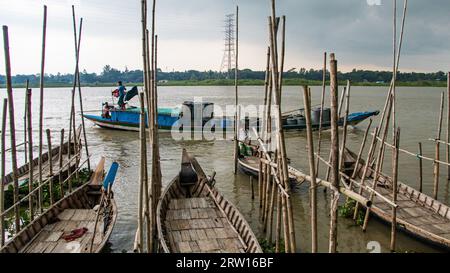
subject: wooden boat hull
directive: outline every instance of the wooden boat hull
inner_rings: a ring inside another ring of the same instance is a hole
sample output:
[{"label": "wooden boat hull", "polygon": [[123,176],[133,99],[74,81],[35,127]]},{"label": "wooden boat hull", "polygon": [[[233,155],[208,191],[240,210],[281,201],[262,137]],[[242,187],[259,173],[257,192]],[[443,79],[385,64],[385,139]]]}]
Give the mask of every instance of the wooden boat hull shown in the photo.
[{"label": "wooden boat hull", "polygon": [[203,171],[194,158],[191,158],[193,166],[199,176],[197,183],[188,189],[180,185],[179,176],[175,177],[165,189],[157,206],[157,225],[160,251],[164,253],[216,252],[237,253],[263,253],[256,237],[245,219],[235,206],[220,194],[210,183]]},{"label": "wooden boat hull", "polygon": [[[398,193],[397,224],[398,229],[421,240],[442,248],[450,249],[450,207],[415,189],[401,182],[398,182]],[[376,197],[371,207],[371,212],[378,218],[387,223],[391,223],[392,220],[391,207]],[[390,199],[392,193],[391,178],[381,172],[378,182],[377,190]],[[351,160],[355,163],[357,156],[352,152],[347,150],[345,157]],[[357,173],[360,179],[363,174],[363,168],[364,162],[360,162]],[[365,179],[373,179],[374,169],[369,169]],[[367,192],[363,194],[368,196]]]},{"label": "wooden boat hull", "polygon": [[[52,153],[53,171],[53,178],[57,180],[60,172],[61,172],[63,178],[67,176],[70,172],[74,170],[78,167],[79,161],[73,160],[70,164],[66,166],[59,172],[59,163],[57,163],[59,159],[59,154],[60,146],[55,146],[57,147],[52,148],[51,155]],[[29,164],[25,164],[18,168],[18,174],[19,186],[25,186],[28,182]],[[72,155],[77,154],[81,151],[82,147],[81,138],[81,125],[77,130],[77,142],[78,144],[76,152],[73,141],[70,145]],[[43,163],[43,167],[47,172],[45,175],[45,171],[43,177],[44,180],[48,178],[50,174],[48,172],[49,156],[48,152],[45,152],[41,155]],[[40,160],[39,156],[33,159],[33,164],[32,164],[34,172],[33,180],[37,182],[38,170],[37,170]],[[5,190],[7,190],[9,185],[13,183],[13,174],[12,172],[6,175],[4,180],[5,186]],[[67,162],[67,156],[69,143],[68,141],[63,144],[63,149],[62,151],[64,160],[63,165]]]},{"label": "wooden boat hull", "polygon": [[[256,178],[260,177],[259,176],[259,157],[250,156],[248,157],[239,157],[238,160],[238,170],[244,174]],[[296,184],[298,180],[295,176],[291,175],[290,174],[289,179],[290,184]]]},{"label": "wooden boat hull", "polygon": [[[101,216],[96,229],[94,228],[97,213],[93,208],[100,202],[101,196],[101,183],[96,183],[92,179],[103,179],[104,174],[102,169],[97,168],[93,175],[91,181],[80,187],[73,192],[57,202],[23,229],[6,243],[4,247],[0,249],[0,253],[17,253],[21,252],[30,253],[89,253],[94,232],[92,231],[96,230],[92,252],[97,253],[101,251],[105,246],[111,234],[117,218],[118,213],[116,203],[113,197],[109,199],[108,206],[108,221],[105,226]],[[86,227],[88,230],[84,235],[70,242],[63,239],[61,235],[69,233],[74,229]]]},{"label": "wooden boat hull", "polygon": [[[348,126],[355,126],[369,118],[373,116],[379,115],[379,111],[370,111],[368,112],[364,112],[352,113],[348,118],[347,123],[348,121]],[[283,125],[283,129],[286,130],[306,130],[306,124],[296,125],[291,125],[284,123]],[[326,130],[327,129],[331,128],[331,123],[327,122],[326,122],[322,124],[322,129]],[[341,127],[344,126],[344,120],[342,117],[337,124]],[[313,122],[312,126],[313,130],[315,130],[319,129],[319,124],[314,124]],[[284,116],[282,121],[286,120],[288,116]]]}]

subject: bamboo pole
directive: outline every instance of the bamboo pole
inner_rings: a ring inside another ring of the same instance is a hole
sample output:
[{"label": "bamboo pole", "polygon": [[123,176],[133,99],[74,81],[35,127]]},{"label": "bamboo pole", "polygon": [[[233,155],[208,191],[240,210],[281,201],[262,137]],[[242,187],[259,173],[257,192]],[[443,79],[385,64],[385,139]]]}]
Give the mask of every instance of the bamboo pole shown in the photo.
[{"label": "bamboo pole", "polygon": [[[81,115],[82,129],[82,130],[84,141],[85,150],[87,159],[88,159],[87,164],[88,170],[91,170],[90,159],[87,137],[86,131],[84,114],[83,101],[81,87],[81,83],[79,67],[79,63],[78,61],[78,66],[77,71],[78,69],[77,77],[78,87],[79,103]],[[80,51],[81,42],[82,24],[82,19],[81,17],[80,22],[79,40],[78,44],[77,57],[79,61],[80,57],[80,55],[79,57]]]},{"label": "bamboo pole", "polygon": [[[152,128],[153,121],[151,109],[151,100],[150,95],[151,91],[150,74],[149,70],[150,65],[149,40],[149,32],[147,28],[147,0],[141,0],[141,13],[142,35],[142,48],[143,70],[143,83],[144,87],[143,90],[144,94],[140,94],[141,110],[141,115],[144,108],[144,98],[147,104],[147,122],[149,129],[149,138],[152,144],[153,142],[153,126]],[[141,147],[145,149],[143,153],[141,152],[141,169],[140,175],[144,184],[141,188],[139,199],[141,202],[143,189],[145,196],[145,200],[147,235],[147,252],[152,252],[154,248],[153,239],[154,241],[154,215],[153,208],[154,198],[151,196],[153,192],[153,182],[149,185],[147,161],[148,163],[147,154],[147,144],[145,134],[145,116],[144,119],[144,129],[141,128]],[[136,234],[135,242],[143,242],[143,229],[142,227],[143,223],[141,214],[139,214],[139,221],[138,230]],[[142,243],[139,247],[142,251],[143,249]],[[139,246],[135,245],[135,249]]]},{"label": "bamboo pole", "polygon": [[275,195],[278,193],[276,183],[273,177],[271,177],[271,183],[272,187],[271,192],[271,196],[269,206],[269,214],[268,219],[269,219],[267,236],[270,244],[272,243],[273,235],[273,223],[274,211],[275,199]]},{"label": "bamboo pole", "polygon": [[423,188],[423,164],[421,156],[422,156],[422,144],[423,143],[419,142],[419,151],[418,155],[419,163],[419,192],[421,192],[422,194]]},{"label": "bamboo pole", "polygon": [[[33,174],[34,170],[33,165],[33,149],[32,126],[32,92],[31,88],[26,90],[27,108],[26,112],[27,114],[27,119],[26,117],[27,125],[26,125],[29,143],[28,148],[29,149],[28,154],[29,158],[28,159],[29,169],[28,184],[29,192],[33,192]],[[29,205],[30,221],[34,221],[34,196],[30,194],[29,201]]]},{"label": "bamboo pole", "polygon": [[28,163],[27,148],[27,118],[28,104],[27,106],[28,101],[27,94],[29,87],[29,81],[27,78],[26,83],[25,93],[24,100],[24,115],[23,119],[24,123],[23,129],[24,139],[24,160],[25,164]]},{"label": "bamboo pole", "polygon": [[281,53],[280,55],[281,59],[280,64],[279,81],[278,86],[279,84],[280,102],[279,107],[281,107],[282,101],[282,96],[283,76],[285,59],[285,45],[286,29],[285,24],[286,26],[286,16],[283,15],[282,18],[282,25],[281,36],[282,34],[281,40],[282,44],[281,45]]},{"label": "bamboo pole", "polygon": [[[318,156],[320,156],[321,148],[322,137],[323,117],[323,112],[325,96],[326,86],[327,57],[327,53],[325,51],[324,54],[324,59],[323,70],[322,91],[321,95],[320,114],[319,126],[318,135],[318,145],[317,152]],[[317,160],[316,172],[316,176],[318,176],[320,160]]]},{"label": "bamboo pole", "polygon": [[330,230],[329,253],[335,253],[337,249],[337,203],[339,196],[339,150],[338,113],[338,90],[337,67],[337,61],[333,52],[330,56],[330,72],[331,116],[331,163],[332,167],[330,172],[331,176],[331,181],[333,189],[331,196],[332,201],[330,208]]},{"label": "bamboo pole", "polygon": [[148,253],[152,252],[153,248],[153,240],[151,223],[150,218],[150,202],[151,202],[149,194],[148,176],[147,163],[147,148],[146,131],[145,120],[146,116],[145,111],[145,102],[144,93],[140,93],[139,97],[141,109],[140,116],[141,119],[140,124],[140,129],[141,143],[140,141],[141,149],[141,178],[143,185],[144,205],[144,214],[146,222],[147,233],[146,235],[147,251]]},{"label": "bamboo pole", "polygon": [[54,201],[54,197],[53,178],[53,162],[52,158],[53,158],[52,154],[51,135],[50,129],[47,129],[46,131],[47,137],[48,149],[49,167],[49,175],[51,178],[50,177],[49,189],[50,201],[50,205],[53,205]]},{"label": "bamboo pole", "polygon": [[0,138],[1,146],[1,161],[0,174],[1,178],[0,187],[0,215],[1,213],[0,220],[0,248],[4,245],[6,240],[5,235],[4,216],[3,216],[5,200],[4,202],[4,182],[6,174],[5,173],[5,169],[6,157],[5,153],[6,145],[6,130],[7,110],[8,102],[6,98],[3,101],[3,105],[1,131],[1,140]]},{"label": "bamboo pole", "polygon": [[[338,115],[338,121],[340,120],[341,114],[345,97],[346,97],[347,89],[345,86],[341,94],[339,101],[338,108],[338,112],[337,117]],[[327,169],[327,170],[325,178],[327,180],[331,179],[330,178],[331,172],[330,174],[331,168],[328,164]],[[331,162],[331,151],[330,149],[328,160],[328,162]]]},{"label": "bamboo pole", "polygon": [[[79,34],[77,39],[75,8],[73,4],[72,6],[73,27],[74,35],[75,62],[76,66],[75,69],[73,85],[72,93],[71,108],[72,127],[69,129],[73,130],[73,134],[74,146],[76,157],[77,162],[79,161],[78,150],[78,137],[75,122],[76,124],[75,113],[75,95],[76,91],[77,83],[79,83],[79,60],[81,41],[82,32],[83,18],[80,18]],[[73,191],[72,190],[71,181],[69,181],[69,192]],[[69,145],[71,138],[71,131],[69,131]],[[76,180],[79,176],[78,170],[76,173]],[[79,94],[81,88],[79,86]],[[69,154],[70,156],[70,151]]]},{"label": "bamboo pole", "polygon": [[[138,220],[139,242],[138,247],[138,251],[142,253],[144,248],[144,208],[145,174],[146,162],[145,158],[146,156],[145,123],[144,98],[143,93],[139,93],[139,99],[141,104],[140,117],[140,173],[139,177],[140,185],[139,195]],[[150,233],[146,235],[152,237]],[[148,204],[145,205],[148,207]],[[149,245],[146,247],[150,247]]]},{"label": "bamboo pole", "polygon": [[[265,78],[265,82],[264,86],[265,86],[264,108],[264,114],[266,115],[268,110],[268,106],[270,109],[270,105],[268,105],[269,88],[270,74],[270,47],[267,48],[267,53]],[[259,156],[260,157],[259,168],[258,182],[259,188],[258,186],[259,200],[260,211],[261,213],[262,205],[262,193],[263,181],[262,168],[263,168],[261,160],[263,158],[262,151]],[[267,139],[268,131],[267,125],[268,121],[267,116],[264,120],[263,124],[264,124],[263,134],[262,134],[264,139]]]},{"label": "bamboo pole", "polygon": [[352,174],[351,178],[354,179],[356,176],[358,169],[358,165],[361,160],[362,154],[364,150],[366,142],[367,142],[368,135],[373,121],[372,119],[369,119],[369,123],[365,131],[362,143],[361,144],[358,154],[356,162],[356,166]]},{"label": "bamboo pole", "polygon": [[[273,86],[276,90],[275,95],[275,105],[277,105],[277,113],[276,124],[280,157],[282,179],[285,188],[288,193],[290,192],[286,149],[283,129],[281,119],[282,121],[282,114],[280,106],[281,100],[278,83],[279,83],[277,47],[277,40],[275,35],[276,31],[275,0],[272,0],[272,13],[273,17],[269,19],[270,38],[271,44],[272,73]],[[283,196],[283,200],[285,200],[288,220],[288,234],[290,238],[285,238],[287,252],[292,253],[296,251],[296,243],[294,223],[292,208],[292,201],[290,197]],[[288,240],[289,239],[289,245],[287,244]]]},{"label": "bamboo pole", "polygon": [[[398,151],[400,139],[400,129],[397,129],[396,132],[394,140],[395,144],[395,148],[393,151],[393,177],[392,175],[393,180],[392,183],[393,183],[392,187],[393,193],[392,201],[393,203],[397,203],[397,197],[398,187],[397,183],[398,179],[398,169],[399,151]],[[395,251],[396,241],[396,237],[397,215],[397,209],[396,207],[392,207],[392,216],[391,235],[391,239],[390,248],[393,253]]]},{"label": "bamboo pole", "polygon": [[[45,61],[46,39],[47,13],[47,6],[44,5],[44,10],[43,27],[41,63],[40,80],[40,93],[39,116],[39,166],[38,164],[39,172],[39,185],[43,184],[42,183],[42,163],[43,133],[43,111],[44,111],[43,107],[44,101],[43,103],[44,97],[44,81],[45,75],[44,71],[45,67]],[[43,212],[43,193],[41,187],[38,193],[38,208],[40,212]]]},{"label": "bamboo pole", "polygon": [[265,219],[266,213],[265,215],[266,208],[266,204],[267,202],[266,197],[267,179],[267,165],[264,165],[263,168],[262,191],[262,208],[261,219],[263,223],[265,223]]},{"label": "bamboo pole", "polygon": [[238,84],[239,52],[239,8],[240,7],[236,6],[236,28],[235,32],[236,39],[235,37],[236,42],[235,55],[235,107],[236,111],[235,114],[234,135],[234,174],[237,174],[238,154],[238,130],[239,130],[237,126],[237,115],[238,117],[237,109],[239,101],[238,98],[238,91],[239,89]]},{"label": "bamboo pole", "polygon": [[344,103],[344,101],[346,97],[347,91],[347,87],[344,87],[343,91],[342,92],[339,100],[338,109],[338,121],[341,116]]},{"label": "bamboo pole", "polygon": [[[153,113],[155,121],[154,122],[154,131],[153,129],[154,135],[153,144],[154,148],[153,151],[154,159],[151,166],[155,166],[155,174],[154,178],[155,184],[155,188],[154,197],[155,195],[154,204],[154,210],[155,224],[156,222],[156,210],[159,198],[160,198],[162,187],[161,179],[162,179],[160,162],[159,145],[158,129],[157,112],[158,103],[157,102],[158,98],[157,87],[157,59],[158,37],[156,34],[155,39],[154,68],[154,89],[153,87],[154,95],[154,100],[153,105],[154,103]],[[155,232],[154,239],[155,245],[157,241],[156,234]]]},{"label": "bamboo pole", "polygon": [[[3,25],[4,52],[5,54],[6,82],[8,103],[9,114],[10,132],[11,150],[11,154],[13,177],[13,181],[14,191],[13,195],[14,203],[18,202],[19,196],[18,170],[17,165],[17,155],[16,146],[14,109],[14,104],[12,84],[11,67],[9,47],[9,42],[8,27]],[[14,209],[15,227],[16,234],[20,231],[20,217],[19,208],[17,205]]]},{"label": "bamboo pole", "polygon": [[265,198],[264,217],[264,221],[263,225],[264,227],[263,229],[265,233],[267,230],[267,226],[269,222],[268,218],[269,216],[270,205],[271,195],[271,191],[272,187],[271,182],[272,182],[271,177],[271,173],[270,166],[266,165],[266,185],[265,190],[266,190],[265,194]]},{"label": "bamboo pole", "polygon": [[393,67],[392,86],[393,84],[392,91],[392,130],[393,138],[391,139],[395,140],[396,132],[396,83],[397,73],[396,68],[397,68],[396,64],[397,46],[397,0],[393,0]]},{"label": "bamboo pole", "polygon": [[[376,161],[376,165],[375,172],[373,176],[372,187],[373,191],[375,191],[377,186],[377,182],[381,171],[381,167],[383,163],[383,159],[386,139],[388,131],[389,125],[390,115],[392,111],[392,95],[391,97],[389,107],[388,109],[386,123],[384,129],[380,147],[379,146],[379,151],[378,156]],[[368,223],[371,208],[367,208],[365,215],[363,227],[363,231],[366,231]],[[370,195],[369,199],[372,203],[374,196],[374,192],[371,192]]]},{"label": "bamboo pole", "polygon": [[277,208],[276,219],[276,224],[275,243],[275,252],[278,253],[280,252],[281,248],[281,194],[280,190],[277,190],[278,194],[277,195],[277,203],[276,210]]},{"label": "bamboo pole", "polygon": [[[398,72],[400,60],[402,45],[403,43],[404,29],[406,18],[408,4],[408,0],[404,0],[404,5],[402,19],[402,23],[400,32],[400,36],[397,53],[397,58],[395,62],[396,66],[394,70],[395,75]],[[390,85],[390,86],[385,102],[381,117],[378,128],[380,128],[380,131],[377,133],[381,133],[381,128],[382,128],[385,118],[385,117],[390,99],[393,91],[394,79],[392,79]],[[372,158],[367,160],[372,161]]]},{"label": "bamboo pole", "polygon": [[347,139],[348,125],[348,121],[350,102],[350,90],[351,84],[350,80],[347,80],[347,85],[345,94],[346,98],[345,114],[344,119],[343,129],[342,142],[340,150],[339,166],[340,172],[344,166],[344,154],[346,147]]},{"label": "bamboo pole", "polygon": [[[446,142],[449,143],[450,143],[450,72],[448,72],[447,77],[447,133]],[[446,158],[447,164],[449,164],[450,162],[450,147],[448,144],[446,147]],[[447,166],[447,182],[450,181],[450,165],[448,165]]]},{"label": "bamboo pole", "polygon": [[[367,158],[366,163],[364,167],[363,173],[361,177],[361,185],[364,186],[365,179],[367,174],[367,172],[370,166],[370,163],[369,158],[372,158],[376,148],[378,137],[377,139],[378,132],[378,128],[377,126],[374,130],[372,141],[369,149]],[[359,204],[357,203],[356,202],[354,212],[353,219],[356,220],[358,213],[359,208]],[[363,187],[360,187],[358,194],[362,195],[363,191]]]},{"label": "bamboo pole", "polygon": [[[65,195],[64,186],[62,182],[63,181],[62,176],[63,162],[63,158],[64,140],[64,129],[65,128],[61,129],[60,137],[59,156],[59,181],[61,197],[62,199]],[[69,142],[68,149],[69,150],[70,150],[70,144]],[[69,151],[67,152],[69,153]]]},{"label": "bamboo pole", "polygon": [[[437,161],[441,160],[440,159],[440,142],[436,141],[435,146],[435,155],[434,170],[433,175],[434,173],[434,183],[433,196],[436,201],[438,198],[439,187],[440,165]],[[441,138],[442,124],[443,117],[444,103],[444,93],[441,94],[440,112],[438,126],[436,138],[436,140],[440,140]]]},{"label": "bamboo pole", "polygon": [[258,191],[259,201],[260,215],[260,219],[262,216],[262,197],[263,175],[263,165],[261,160],[262,158],[262,152],[260,152],[258,167]]},{"label": "bamboo pole", "polygon": [[317,187],[316,178],[316,174],[314,158],[314,142],[312,133],[311,114],[311,100],[310,95],[308,91],[308,87],[304,85],[303,90],[303,95],[305,114],[307,131],[308,151],[308,155],[310,171],[311,180],[310,185],[310,195],[311,225],[311,250],[312,254],[317,252],[317,193],[316,189]]}]

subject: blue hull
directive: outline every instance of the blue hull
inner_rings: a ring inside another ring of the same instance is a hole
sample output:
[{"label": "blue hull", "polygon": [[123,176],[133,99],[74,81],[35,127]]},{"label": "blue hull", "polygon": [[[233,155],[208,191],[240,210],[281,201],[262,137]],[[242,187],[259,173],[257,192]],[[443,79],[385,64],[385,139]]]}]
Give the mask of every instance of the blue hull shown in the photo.
[{"label": "blue hull", "polygon": [[[377,116],[379,113],[379,111],[370,111],[366,112],[359,112],[353,113],[348,116],[347,122],[349,126],[356,126],[356,125],[373,116]],[[283,129],[288,130],[306,130],[306,125],[302,124],[303,125],[289,125],[285,124],[284,126],[283,124]],[[331,127],[331,124],[328,122],[322,124],[322,129],[327,129]],[[338,122],[338,126],[343,126],[344,124],[344,120],[342,117]],[[315,129],[319,129],[319,124],[312,124],[312,128]]]},{"label": "blue hull", "polygon": [[[84,115],[84,117],[99,126],[103,128],[131,131],[139,131],[139,127],[140,113],[138,107],[125,110],[115,110],[111,111],[111,118],[106,118],[96,115]],[[158,110],[158,128],[162,130],[171,130],[180,126],[176,125],[180,120],[179,113],[176,109],[162,108]],[[233,124],[231,120],[213,119],[208,122],[216,129],[224,130],[233,128]],[[203,130],[203,126],[193,126],[190,130],[199,131]],[[146,128],[148,128],[147,114],[145,120]]]}]

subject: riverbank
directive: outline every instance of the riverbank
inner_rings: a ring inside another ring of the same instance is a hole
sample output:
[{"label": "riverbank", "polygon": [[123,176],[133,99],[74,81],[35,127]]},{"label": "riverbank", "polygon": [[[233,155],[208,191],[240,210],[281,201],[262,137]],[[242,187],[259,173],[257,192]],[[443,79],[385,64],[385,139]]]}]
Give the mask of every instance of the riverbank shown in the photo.
[{"label": "riverbank", "polygon": [[[159,86],[234,86],[234,79],[216,79],[212,80],[190,80],[170,81],[166,81],[158,83]],[[446,87],[447,83],[443,81],[425,81],[403,82],[397,82],[397,86],[408,87]],[[300,79],[284,79],[284,85],[289,86],[302,86],[306,85],[311,86],[322,86],[322,81],[316,81]],[[240,86],[264,86],[264,80],[243,79],[238,81]],[[389,86],[389,83],[361,82],[352,82],[352,86],[371,86],[378,87]],[[116,85],[116,83],[82,83],[82,87],[111,87]],[[73,84],[61,83],[46,83],[45,88],[66,88],[73,87]],[[142,83],[124,83],[128,86],[142,86]],[[14,84],[12,88],[25,88],[25,84]],[[340,81],[340,85],[346,85],[346,81]],[[31,85],[30,88],[38,88],[38,85]],[[5,85],[0,85],[0,88],[5,88]]]}]

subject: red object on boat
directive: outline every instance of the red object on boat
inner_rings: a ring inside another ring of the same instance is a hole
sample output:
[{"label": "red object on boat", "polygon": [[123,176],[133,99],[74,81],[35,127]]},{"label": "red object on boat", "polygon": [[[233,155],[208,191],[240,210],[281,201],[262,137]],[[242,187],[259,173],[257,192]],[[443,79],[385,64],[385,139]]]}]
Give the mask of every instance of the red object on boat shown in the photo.
[{"label": "red object on boat", "polygon": [[84,228],[75,229],[70,232],[70,234],[68,234],[62,235],[62,238],[68,242],[70,242],[74,240],[83,236],[88,230],[86,227],[82,227]]}]

